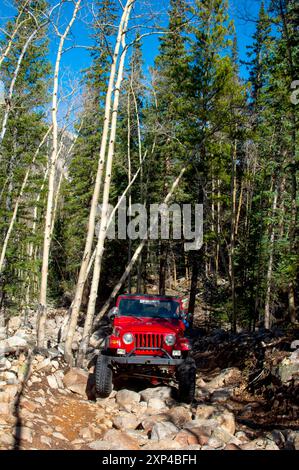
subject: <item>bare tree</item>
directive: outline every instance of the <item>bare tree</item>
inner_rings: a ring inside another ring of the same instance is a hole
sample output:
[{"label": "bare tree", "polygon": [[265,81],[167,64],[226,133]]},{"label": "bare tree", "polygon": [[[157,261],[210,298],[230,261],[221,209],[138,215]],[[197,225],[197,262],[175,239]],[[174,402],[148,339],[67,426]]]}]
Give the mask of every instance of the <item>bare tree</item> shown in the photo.
[{"label": "bare tree", "polygon": [[51,240],[51,231],[53,215],[54,199],[54,192],[56,168],[58,148],[58,129],[57,112],[59,76],[60,67],[62,54],[65,41],[77,16],[81,4],[81,0],[77,0],[75,4],[72,16],[63,34],[60,34],[60,39],[56,58],[53,85],[52,102],[52,152],[49,167],[49,171],[48,194],[45,221],[43,252],[41,279],[40,295],[38,313],[37,336],[37,343],[38,347],[44,347],[45,343],[45,327],[47,312],[47,292],[48,270],[49,259]]},{"label": "bare tree", "polygon": [[[72,305],[67,337],[65,344],[65,358],[68,363],[72,363],[72,344],[80,310],[86,277],[86,272],[89,265],[91,255],[94,233],[95,229],[96,211],[100,193],[107,145],[111,118],[111,110],[112,96],[118,60],[120,53],[120,48],[127,25],[128,9],[131,10],[134,0],[128,0],[124,9],[119,25],[111,67],[110,74],[106,96],[105,111],[100,152],[97,172],[93,195],[91,204],[84,252],[77,283],[74,300]],[[117,93],[117,85],[116,90]]]},{"label": "bare tree", "polygon": [[[112,171],[112,165],[114,156],[117,121],[117,117],[119,105],[120,90],[122,81],[127,47],[125,41],[126,30],[131,10],[134,2],[132,0],[127,2],[124,12],[126,15],[124,23],[124,30],[122,36],[122,45],[123,49],[119,65],[117,81],[116,81],[110,133],[108,153],[106,163],[101,212],[100,226],[96,251],[93,275],[89,299],[88,307],[83,330],[83,338],[80,347],[80,351],[84,350],[84,345],[88,343],[91,332],[96,302],[101,270],[104,247],[107,231],[107,225],[109,218],[109,200]],[[79,353],[78,360],[78,366],[82,361],[83,354]]]},{"label": "bare tree", "polygon": [[[266,297],[265,301],[264,322],[265,329],[269,329],[271,326],[270,300],[271,296],[271,285],[272,281],[273,261],[274,254],[275,232],[275,224],[273,220],[272,220],[270,228],[269,251],[269,257],[267,273],[266,280]],[[272,219],[275,217],[277,209],[278,191],[276,187],[274,194],[272,205],[272,211],[271,215]]]}]

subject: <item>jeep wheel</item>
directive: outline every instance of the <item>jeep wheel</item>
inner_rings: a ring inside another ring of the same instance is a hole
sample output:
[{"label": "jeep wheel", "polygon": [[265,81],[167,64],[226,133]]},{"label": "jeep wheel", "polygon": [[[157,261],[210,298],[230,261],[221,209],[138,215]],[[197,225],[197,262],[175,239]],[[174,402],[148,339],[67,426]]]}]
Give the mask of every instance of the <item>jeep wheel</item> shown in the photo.
[{"label": "jeep wheel", "polygon": [[178,368],[177,373],[177,377],[179,388],[178,394],[179,396],[179,400],[184,403],[190,404],[194,399],[195,394],[196,378],[196,365],[194,359],[188,357],[185,362],[180,366]]},{"label": "jeep wheel", "polygon": [[95,382],[97,395],[102,398],[108,397],[112,391],[112,371],[110,367],[109,368],[109,363],[108,358],[104,355],[100,354],[97,359],[95,370]]}]

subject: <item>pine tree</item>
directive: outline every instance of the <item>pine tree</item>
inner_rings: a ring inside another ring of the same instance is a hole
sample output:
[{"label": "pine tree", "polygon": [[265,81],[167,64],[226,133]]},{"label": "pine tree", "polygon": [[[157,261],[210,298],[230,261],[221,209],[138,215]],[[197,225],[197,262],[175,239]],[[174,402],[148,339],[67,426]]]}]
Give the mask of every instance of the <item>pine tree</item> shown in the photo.
[{"label": "pine tree", "polygon": [[[186,119],[189,103],[188,98],[190,82],[190,61],[187,49],[187,6],[185,1],[170,1],[168,32],[161,38],[159,52],[153,72],[153,80],[154,94],[151,106],[147,113],[148,128],[152,135],[152,141],[155,141],[155,160],[150,165],[148,178],[151,183],[151,190],[148,202],[160,202],[167,195],[170,185],[182,164],[188,159],[190,150],[188,142],[188,123]],[[182,244],[177,244],[159,239],[157,244],[152,244],[153,249],[157,249],[156,254],[159,260],[159,293],[164,294],[166,287],[166,278],[170,255],[173,250],[182,252]],[[177,193],[173,202],[178,202],[183,196],[183,182],[180,188],[180,194]]]},{"label": "pine tree", "polygon": [[[5,269],[2,275],[2,295],[6,296],[8,304],[12,306],[24,300],[26,290],[33,285],[33,281],[39,270],[39,259],[29,255],[29,247],[32,243],[36,248],[39,244],[40,231],[31,232],[34,224],[34,200],[41,187],[46,164],[45,145],[41,148],[33,166],[31,164],[34,158],[35,153],[47,130],[47,126],[45,122],[45,109],[48,99],[48,78],[50,70],[50,65],[47,58],[48,44],[45,28],[41,28],[31,42],[26,50],[17,75],[13,92],[10,102],[6,104],[9,110],[6,132],[0,150],[2,160],[0,164],[0,187],[4,189],[1,194],[0,206],[1,220],[0,228],[1,248],[8,229],[13,212],[26,172],[30,169],[29,179],[22,196],[21,204],[17,214],[17,219],[7,246]],[[1,68],[1,77],[8,91],[22,50],[27,39],[36,29],[36,22],[33,15],[42,23],[44,19],[43,15],[47,8],[47,1],[31,2],[30,7],[31,15],[23,6],[24,2],[18,1],[16,6],[20,15],[19,21],[23,24],[18,30],[9,53],[3,62]],[[15,29],[15,19],[6,25],[8,34]],[[3,39],[2,46],[8,40],[8,36]]]}]

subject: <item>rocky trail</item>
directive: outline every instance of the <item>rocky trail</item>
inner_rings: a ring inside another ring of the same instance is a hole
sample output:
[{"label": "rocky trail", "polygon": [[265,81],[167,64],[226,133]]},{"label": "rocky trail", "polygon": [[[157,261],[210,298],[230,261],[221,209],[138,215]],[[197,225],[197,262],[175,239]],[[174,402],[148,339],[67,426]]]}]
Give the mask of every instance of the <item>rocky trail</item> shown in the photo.
[{"label": "rocky trail", "polygon": [[[143,450],[177,449],[192,450],[264,450],[299,449],[298,390],[299,357],[298,340],[294,339],[294,334],[276,331],[268,332],[231,334],[220,329],[208,335],[201,335],[199,331],[193,331],[194,356],[197,363],[197,378],[196,399],[191,406],[176,402],[175,384],[160,384],[153,386],[142,380],[124,380],[118,382],[109,398],[101,399],[95,397],[92,361],[87,362],[85,370],[75,368],[69,369],[64,362],[59,345],[53,346],[41,354],[30,347],[30,334],[17,324],[17,328],[8,328],[8,337],[0,337],[0,346],[4,352],[0,364],[0,449],[76,449],[112,450],[116,449]],[[98,351],[94,346],[90,350],[90,360]],[[101,332],[93,337],[100,342]]]}]

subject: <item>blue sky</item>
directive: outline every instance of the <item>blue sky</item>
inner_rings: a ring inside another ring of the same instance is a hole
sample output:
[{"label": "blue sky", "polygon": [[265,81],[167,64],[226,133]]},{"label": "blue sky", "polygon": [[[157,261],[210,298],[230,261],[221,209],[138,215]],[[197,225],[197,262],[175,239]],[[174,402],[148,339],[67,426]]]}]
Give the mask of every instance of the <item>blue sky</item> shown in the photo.
[{"label": "blue sky", "polygon": [[[257,17],[260,5],[260,0],[229,0],[229,9],[230,17],[234,20],[238,39],[239,54],[241,60],[246,60],[246,46],[251,44],[252,40],[252,36],[255,30],[255,23],[254,21]],[[83,49],[76,49],[67,53],[65,57],[64,66],[78,72],[82,69],[86,68],[90,63],[90,56],[88,51]],[[155,57],[158,53],[159,39],[159,35],[153,34],[144,39],[143,46],[143,54],[146,70],[153,65]],[[154,12],[159,16],[158,21],[163,25],[167,25],[167,10],[168,0],[149,0]],[[88,37],[89,33],[87,25],[83,21],[78,21],[73,28],[73,33],[79,43],[87,45],[92,43]],[[246,66],[240,65],[240,74],[244,79],[248,76]],[[136,14],[141,13],[137,10]],[[54,55],[54,46],[53,48],[53,57]]]},{"label": "blue sky", "polygon": [[[261,0],[229,0],[229,10],[230,18],[234,20],[237,34],[240,59],[246,61],[246,47],[252,43],[252,36],[255,30],[255,20],[257,17]],[[91,61],[90,53],[87,49],[81,48],[75,48],[64,54],[61,66],[61,78],[64,83],[64,87],[67,91],[71,82],[82,78],[82,70],[90,65]],[[156,23],[165,27],[168,21],[167,10],[169,0],[141,0],[136,2],[136,7],[132,15],[131,25],[143,23],[153,15],[155,18]],[[67,43],[68,46],[74,43],[84,46],[88,46],[92,45],[90,25],[92,18],[90,11],[86,6],[91,4],[92,0],[82,0],[84,7],[80,13],[79,17],[73,26],[70,37]],[[145,75],[154,62],[155,57],[158,53],[159,37],[157,34],[152,34],[143,39],[143,56],[145,64]],[[4,26],[7,20],[13,18],[15,14],[15,10],[11,7],[11,0],[1,0],[0,5],[0,26]],[[71,2],[64,4],[60,21],[60,30],[63,31],[73,11],[73,5]],[[58,38],[53,33],[50,37],[50,47],[49,58],[53,64],[56,56],[58,42]],[[247,78],[248,74],[246,66],[240,65],[240,77]],[[55,0],[47,0],[53,5],[58,2]],[[149,31],[143,28],[142,33]],[[142,17],[137,19],[138,15]]]}]

